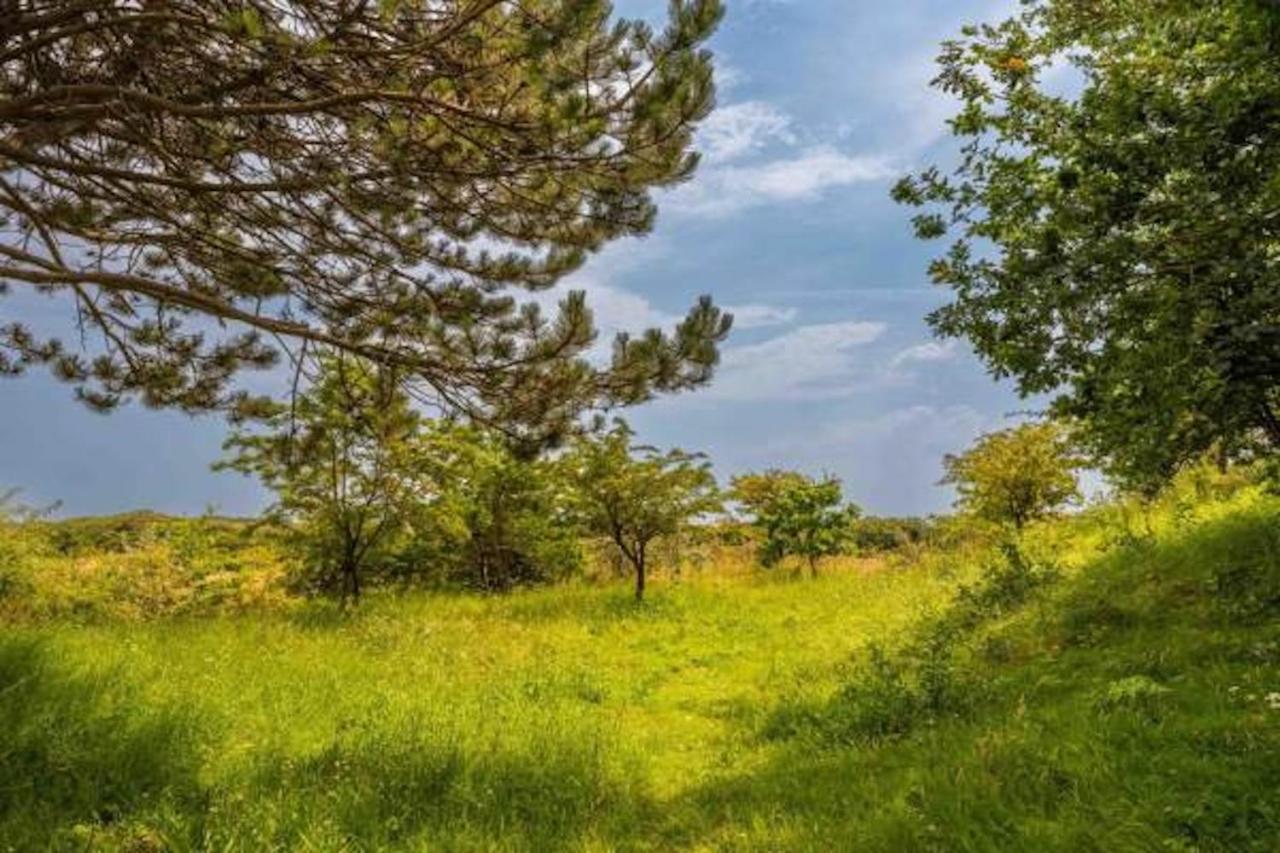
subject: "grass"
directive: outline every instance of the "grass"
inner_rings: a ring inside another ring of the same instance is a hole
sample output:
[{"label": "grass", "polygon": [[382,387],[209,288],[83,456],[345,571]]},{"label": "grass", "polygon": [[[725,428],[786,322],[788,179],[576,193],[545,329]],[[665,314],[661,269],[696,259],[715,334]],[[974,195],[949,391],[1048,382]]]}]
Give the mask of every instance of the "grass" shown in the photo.
[{"label": "grass", "polygon": [[[643,607],[633,604],[624,585],[559,587],[492,598],[445,594],[373,598],[351,619],[323,608],[101,624],[32,623],[0,633],[0,849],[847,850],[1274,850],[1280,842],[1280,699],[1280,633],[1280,504],[1249,491],[1165,509],[1137,536],[1108,509],[1038,529],[1025,546],[1029,561],[1059,570],[1025,589],[982,578],[997,557],[931,554],[913,566],[827,572],[812,582],[776,576],[693,577],[659,585]],[[869,667],[868,643],[880,645],[892,679]],[[871,727],[868,706],[892,724]]]}]

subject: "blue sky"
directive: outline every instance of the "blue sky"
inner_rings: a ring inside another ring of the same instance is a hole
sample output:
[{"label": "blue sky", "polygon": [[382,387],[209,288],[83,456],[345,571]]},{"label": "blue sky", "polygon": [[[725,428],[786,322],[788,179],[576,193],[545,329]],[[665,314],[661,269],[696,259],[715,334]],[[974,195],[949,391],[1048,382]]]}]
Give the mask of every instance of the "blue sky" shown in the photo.
[{"label": "blue sky", "polygon": [[[728,16],[713,42],[720,84],[719,106],[699,134],[704,163],[693,182],[661,194],[659,223],[651,236],[612,245],[563,285],[585,290],[604,332],[672,323],[700,293],[710,293],[739,318],[715,382],[707,389],[657,401],[627,413],[644,441],[709,452],[722,479],[737,471],[779,466],[841,476],[849,497],[875,513],[923,513],[945,509],[952,496],[937,485],[941,456],[966,446],[980,432],[1010,424],[1009,414],[1027,407],[1009,385],[993,382],[963,342],[934,340],[922,317],[948,297],[926,280],[926,263],[939,246],[918,243],[911,237],[907,212],[888,200],[889,187],[902,172],[953,156],[944,125],[951,104],[927,86],[938,44],[968,22],[1000,19],[1013,10],[1013,0],[896,0],[728,0]],[[0,485],[22,486],[28,503],[62,500],[68,514],[116,512],[143,506],[172,512],[250,514],[267,499],[254,483],[235,474],[209,472],[226,430],[221,419],[145,410],[135,404],[108,416],[92,414],[73,401],[69,389],[38,373],[0,384]],[[619,14],[660,19],[666,0],[616,0]],[[11,298],[0,309],[0,319],[34,309]]]}]

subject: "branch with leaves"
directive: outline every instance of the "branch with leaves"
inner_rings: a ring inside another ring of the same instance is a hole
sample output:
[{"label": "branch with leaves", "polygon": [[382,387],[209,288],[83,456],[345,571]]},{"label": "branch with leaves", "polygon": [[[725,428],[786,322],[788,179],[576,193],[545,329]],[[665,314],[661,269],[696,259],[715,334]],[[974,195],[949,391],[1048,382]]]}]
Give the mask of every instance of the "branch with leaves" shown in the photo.
[{"label": "branch with leaves", "polygon": [[610,240],[649,231],[656,213],[650,191],[688,179],[697,163],[691,134],[713,104],[712,61],[702,46],[722,15],[719,0],[677,0],[664,30],[614,18],[605,0],[445,0],[336,3],[325,0],[176,0],[160,5],[91,0],[73,3],[17,0],[0,22],[0,292],[21,288],[65,300],[82,345],[15,321],[0,327],[0,371],[13,374],[43,363],[94,407],[108,409],[135,395],[149,405],[254,414],[262,405],[233,381],[240,370],[271,367],[284,350],[297,360],[308,343],[394,368],[421,398],[522,435],[555,435],[588,406],[625,404],[704,383],[713,368],[730,320],[704,298],[677,329],[618,340],[611,365],[598,369],[584,357],[596,334],[582,294],[571,294],[547,317],[529,295],[550,287]]}]

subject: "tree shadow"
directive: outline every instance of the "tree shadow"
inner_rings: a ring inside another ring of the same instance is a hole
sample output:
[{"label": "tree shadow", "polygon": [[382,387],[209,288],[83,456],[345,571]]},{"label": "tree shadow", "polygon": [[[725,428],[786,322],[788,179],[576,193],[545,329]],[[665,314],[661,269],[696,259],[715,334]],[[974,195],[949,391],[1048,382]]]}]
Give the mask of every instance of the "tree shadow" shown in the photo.
[{"label": "tree shadow", "polygon": [[197,809],[202,797],[197,781],[201,722],[185,709],[142,703],[136,689],[126,684],[120,672],[79,673],[60,663],[43,641],[20,636],[0,638],[0,837],[38,849],[85,846],[109,837],[126,844],[129,837],[145,838],[155,833],[147,818],[162,809]]},{"label": "tree shadow", "polygon": [[228,757],[235,720],[223,722],[196,702],[166,703],[146,694],[125,671],[97,671],[68,665],[48,640],[0,636],[0,849],[370,849],[409,848],[549,850],[582,848],[591,838],[631,839],[656,820],[656,808],[643,789],[643,781],[619,768],[606,742],[551,730],[535,742],[473,739],[461,742],[405,720],[362,719],[317,750],[302,754],[260,745],[239,757]]}]

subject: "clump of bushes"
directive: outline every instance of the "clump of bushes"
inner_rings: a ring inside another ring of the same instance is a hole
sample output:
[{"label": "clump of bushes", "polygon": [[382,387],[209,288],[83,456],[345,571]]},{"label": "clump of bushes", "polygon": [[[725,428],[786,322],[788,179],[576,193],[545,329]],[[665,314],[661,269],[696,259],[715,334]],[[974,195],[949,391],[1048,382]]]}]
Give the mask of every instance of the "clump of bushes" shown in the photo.
[{"label": "clump of bushes", "polygon": [[7,521],[0,523],[0,613],[10,619],[70,618],[83,621],[104,618],[146,619],[198,612],[214,612],[283,605],[288,599],[282,550],[275,531],[225,519],[177,519],[154,514],[134,514],[123,518]]},{"label": "clump of bushes", "polygon": [[983,680],[972,676],[966,665],[973,656],[964,654],[981,627],[1008,615],[1027,602],[1035,591],[1059,576],[1056,567],[1031,562],[1014,545],[1006,545],[999,558],[988,564],[979,582],[961,587],[948,610],[923,622],[900,649],[891,651],[880,645],[869,646],[852,669],[842,688],[822,705],[784,704],[767,721],[764,732],[767,737],[808,737],[832,743],[873,742],[902,735],[946,717],[966,715],[982,700],[986,690]]},{"label": "clump of bushes", "polygon": [[912,550],[920,547],[929,541],[934,525],[932,519],[916,517],[881,517],[869,516],[856,519],[852,524],[852,542],[859,554],[879,554]]}]

